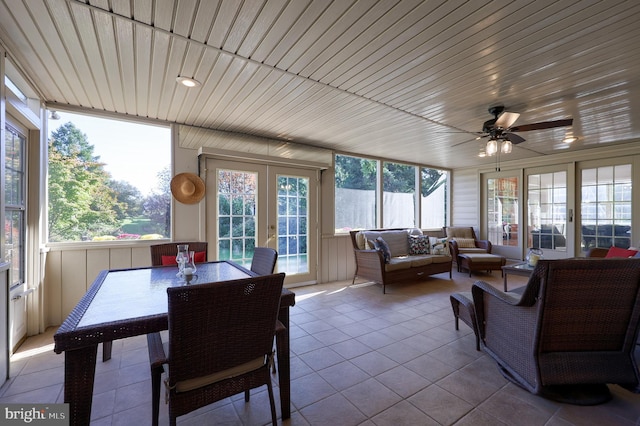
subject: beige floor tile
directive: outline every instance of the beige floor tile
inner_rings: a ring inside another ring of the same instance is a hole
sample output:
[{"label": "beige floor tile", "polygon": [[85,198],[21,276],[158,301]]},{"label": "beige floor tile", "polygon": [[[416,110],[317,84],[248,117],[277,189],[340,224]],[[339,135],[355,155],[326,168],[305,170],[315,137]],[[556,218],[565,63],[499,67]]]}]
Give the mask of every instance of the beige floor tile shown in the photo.
[{"label": "beige floor tile", "polygon": [[[293,289],[298,297],[291,311],[291,362],[292,416],[281,425],[301,426],[334,424],[367,426],[432,425],[535,425],[557,426],[605,424],[634,426],[640,423],[640,397],[616,386],[611,387],[614,396],[611,402],[595,407],[583,407],[558,404],[531,394],[505,380],[491,359],[476,349],[473,331],[464,324],[456,332],[449,297],[451,292],[468,291],[475,279],[483,279],[501,290],[503,281],[498,273],[470,277],[454,272],[452,281],[444,274],[417,282],[388,286],[384,296],[380,286],[366,283],[353,286],[348,281]],[[102,363],[102,347],[98,350],[91,425],[145,425],[151,422],[150,376],[145,336],[138,337],[113,342],[112,359]],[[11,360],[11,379],[0,387],[0,403],[59,402],[63,400],[63,355],[54,354],[52,345],[55,328],[49,328],[46,333],[27,339]],[[179,425],[225,424],[236,425],[263,425],[271,422],[266,387],[252,391],[250,402],[245,403],[242,393],[179,418]],[[509,276],[509,289],[526,284],[526,277]],[[160,405],[160,423],[167,424],[168,408],[163,401]],[[278,416],[280,412],[277,377],[272,375]]]}]

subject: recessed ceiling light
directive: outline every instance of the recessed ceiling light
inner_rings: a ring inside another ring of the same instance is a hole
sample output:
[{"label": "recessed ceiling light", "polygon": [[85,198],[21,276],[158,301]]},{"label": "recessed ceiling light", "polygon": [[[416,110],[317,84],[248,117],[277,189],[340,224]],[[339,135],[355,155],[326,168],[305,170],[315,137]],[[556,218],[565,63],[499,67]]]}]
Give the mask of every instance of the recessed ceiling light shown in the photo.
[{"label": "recessed ceiling light", "polygon": [[201,84],[200,82],[192,78],[179,76],[176,79],[177,82],[185,86],[190,88],[200,86]]},{"label": "recessed ceiling light", "polygon": [[577,137],[569,136],[564,138],[563,142],[569,144],[576,141],[578,139]]}]

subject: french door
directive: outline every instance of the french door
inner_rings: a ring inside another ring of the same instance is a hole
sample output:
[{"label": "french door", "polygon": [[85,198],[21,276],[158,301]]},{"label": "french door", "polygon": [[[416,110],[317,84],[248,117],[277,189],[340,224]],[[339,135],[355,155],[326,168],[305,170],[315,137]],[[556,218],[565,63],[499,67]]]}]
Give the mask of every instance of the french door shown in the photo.
[{"label": "french door", "polygon": [[526,191],[525,215],[527,224],[526,240],[527,246],[541,249],[545,259],[555,259],[571,257],[574,255],[574,208],[573,193],[568,190],[574,186],[573,181],[574,173],[569,173],[565,165],[525,169]]},{"label": "french door", "polygon": [[522,221],[521,196],[522,192],[522,177],[520,171],[515,172],[495,172],[483,174],[483,185],[482,190],[484,207],[481,211],[482,221],[487,234],[481,238],[492,242],[492,253],[512,259],[522,259],[522,231],[521,227]]},{"label": "french door", "polygon": [[286,272],[285,284],[316,282],[317,230],[316,196],[317,192],[317,171],[313,170],[213,159],[207,159],[207,186],[209,193],[207,200],[207,226],[208,240],[217,242],[209,246],[216,259],[229,259],[249,267],[255,246],[266,246],[278,250],[277,272]]}]

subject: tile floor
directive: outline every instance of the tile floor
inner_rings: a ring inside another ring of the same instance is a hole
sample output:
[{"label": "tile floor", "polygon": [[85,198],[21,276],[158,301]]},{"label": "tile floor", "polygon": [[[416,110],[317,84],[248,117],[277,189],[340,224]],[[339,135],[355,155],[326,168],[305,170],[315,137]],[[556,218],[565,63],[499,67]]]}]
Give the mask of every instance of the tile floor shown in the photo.
[{"label": "tile floor", "polygon": [[[452,281],[444,273],[417,283],[390,286],[384,296],[380,286],[365,283],[353,286],[341,282],[294,289],[297,303],[291,310],[292,416],[284,425],[530,425],[640,425],[640,397],[612,385],[613,400],[600,406],[582,407],[554,403],[532,395],[505,380],[500,374],[491,359],[476,350],[472,330],[462,323],[458,332],[455,328],[448,294],[457,291],[468,291],[475,279],[483,279],[501,288],[502,280],[498,272],[469,276],[455,272]],[[150,380],[145,337],[138,337],[114,342],[113,358],[106,363],[98,362],[91,425],[147,425],[151,416]],[[0,403],[24,402],[43,403],[63,402],[63,356],[53,353],[52,337],[54,328],[41,335],[29,338],[11,359],[11,379],[0,388]],[[250,403],[245,403],[242,395],[213,404],[179,419],[178,424],[264,425],[270,422],[266,387],[253,391]],[[526,283],[526,277],[509,276],[510,288]],[[161,403],[161,424],[168,424],[166,404]],[[280,414],[276,376],[274,376],[277,410]]]}]

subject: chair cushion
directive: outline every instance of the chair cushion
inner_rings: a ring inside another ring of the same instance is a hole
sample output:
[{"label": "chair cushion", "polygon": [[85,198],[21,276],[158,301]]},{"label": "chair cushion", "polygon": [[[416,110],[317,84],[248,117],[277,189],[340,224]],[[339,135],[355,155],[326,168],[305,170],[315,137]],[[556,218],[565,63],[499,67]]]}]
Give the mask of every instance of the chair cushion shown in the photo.
[{"label": "chair cushion", "polygon": [[457,238],[453,238],[457,243],[459,248],[474,248],[476,247],[474,238],[461,238],[455,237]]},{"label": "chair cushion", "polygon": [[414,267],[418,267],[428,265],[432,263],[433,263],[433,257],[431,256],[420,255],[410,256],[411,262],[411,266]]},{"label": "chair cushion", "polygon": [[408,235],[409,249],[409,255],[416,255],[429,254],[430,250],[429,237],[424,235]]},{"label": "chair cushion", "polygon": [[[161,261],[162,259],[162,265],[165,266],[177,265],[176,258],[176,256],[169,256],[163,255]],[[195,263],[202,263],[206,261],[206,252],[202,251],[203,252],[195,252],[194,255],[194,259]]]},{"label": "chair cushion", "polygon": [[186,392],[195,389],[230,378],[238,376],[252,371],[264,366],[266,357],[260,357],[253,360],[237,366],[221,371],[208,375],[181,381],[175,384],[176,392]]},{"label": "chair cushion", "polygon": [[473,238],[473,233],[471,227],[446,227],[445,230],[447,238],[451,239],[452,238]]},{"label": "chair cushion", "polygon": [[487,253],[487,251],[483,248],[479,248],[475,247],[473,248],[459,248],[459,252],[460,254],[469,253]]},{"label": "chair cushion", "polygon": [[390,262],[385,265],[385,271],[390,272],[392,271],[408,269],[412,267],[412,258],[405,256],[401,257],[395,257],[390,259]]},{"label": "chair cushion", "polygon": [[639,252],[635,250],[633,250],[625,249],[617,247],[612,246],[607,253],[608,254],[604,257],[607,258],[626,258],[634,256]]}]

